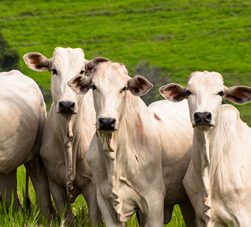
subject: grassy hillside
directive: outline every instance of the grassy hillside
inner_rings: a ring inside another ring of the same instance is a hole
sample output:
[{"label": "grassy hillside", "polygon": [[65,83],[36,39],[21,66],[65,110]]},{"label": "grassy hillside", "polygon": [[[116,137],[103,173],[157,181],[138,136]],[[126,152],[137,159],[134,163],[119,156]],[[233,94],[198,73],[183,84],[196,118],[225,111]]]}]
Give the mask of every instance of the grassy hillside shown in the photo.
[{"label": "grassy hillside", "polygon": [[[132,76],[136,67],[143,62],[160,70],[162,76],[166,76],[166,80],[185,84],[186,79],[191,72],[197,70],[209,70],[221,72],[228,86],[239,84],[251,85],[251,0],[178,0],[134,0],[106,1],[98,0],[72,1],[62,0],[54,1],[50,0],[44,1],[17,1],[1,0],[0,5],[0,31],[11,47],[15,48],[20,56],[20,70],[35,79],[44,88],[49,89],[50,79],[50,73],[37,73],[27,69],[22,60],[22,55],[31,51],[38,51],[49,57],[52,55],[53,50],[56,46],[71,47],[82,47],[85,51],[86,58],[90,59],[99,56],[104,56],[116,61],[122,62],[126,64]],[[243,118],[251,124],[251,104],[240,107]]]},{"label": "grassy hillside", "polygon": [[[31,51],[38,51],[50,57],[55,46],[72,47],[81,47],[85,49],[86,58],[90,59],[98,55],[105,56],[113,60],[125,63],[133,76],[135,66],[143,61],[162,70],[163,74],[178,82],[185,83],[187,76],[194,70],[213,70],[222,73],[227,85],[238,84],[251,85],[250,75],[251,69],[250,59],[251,51],[251,0],[231,0],[227,1],[217,0],[207,0],[203,1],[197,0],[154,0],[148,1],[142,0],[100,1],[102,0],[69,1],[65,0],[55,1],[32,1],[14,1],[2,0],[0,4],[1,11],[0,20],[2,33],[12,47],[16,48],[21,56],[25,53]],[[32,77],[47,89],[50,83],[50,73],[38,74],[27,69],[21,59],[20,62],[21,70]],[[245,108],[241,108],[243,116],[250,122],[251,104]]]}]

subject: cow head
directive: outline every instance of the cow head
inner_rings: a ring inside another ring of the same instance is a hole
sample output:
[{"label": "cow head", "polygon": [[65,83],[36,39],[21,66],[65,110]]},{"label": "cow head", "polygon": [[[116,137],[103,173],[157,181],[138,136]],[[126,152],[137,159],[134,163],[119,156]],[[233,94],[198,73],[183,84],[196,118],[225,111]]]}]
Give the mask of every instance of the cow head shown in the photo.
[{"label": "cow head", "polygon": [[177,84],[171,84],[165,85],[160,88],[160,93],[167,99],[176,102],[180,101],[186,98],[188,101],[190,112],[190,116],[193,127],[201,127],[199,128],[207,129],[214,126],[216,122],[217,117],[221,107],[223,98],[227,99],[235,103],[239,104],[243,104],[251,100],[251,88],[243,86],[238,86],[227,88],[224,84],[222,76],[216,72],[195,72],[190,75],[186,88],[184,88]]},{"label": "cow head", "polygon": [[97,121],[96,125],[98,130],[107,131],[113,131],[118,129],[120,120],[123,114],[127,95],[130,93],[136,96],[140,96],[145,94],[152,88],[152,84],[142,76],[136,76],[132,78],[129,77],[127,70],[124,65],[119,63],[115,63],[105,58],[98,57],[94,59],[87,64],[85,68],[86,75],[84,76],[80,75],[69,81],[69,85],[76,93],[85,94],[89,89],[93,89],[94,105],[97,116]]},{"label": "cow head", "polygon": [[68,116],[77,113],[78,109],[78,96],[71,90],[67,84],[68,81],[77,75],[83,74],[85,65],[84,54],[83,50],[79,48],[74,49],[68,48],[61,48],[59,47],[54,49],[53,57],[49,59],[43,55],[39,53],[35,52],[28,53],[23,56],[24,60],[28,67],[36,71],[51,71],[51,92],[54,105],[55,104],[57,112]]}]

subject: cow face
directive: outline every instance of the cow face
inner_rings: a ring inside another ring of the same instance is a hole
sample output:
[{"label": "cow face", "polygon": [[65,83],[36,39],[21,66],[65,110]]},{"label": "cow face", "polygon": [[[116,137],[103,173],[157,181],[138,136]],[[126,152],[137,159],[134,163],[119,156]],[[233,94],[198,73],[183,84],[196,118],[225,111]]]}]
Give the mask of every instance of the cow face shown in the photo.
[{"label": "cow face", "polygon": [[221,75],[215,72],[194,72],[190,77],[186,89],[186,93],[188,101],[190,112],[190,116],[193,126],[198,126],[211,127],[215,125],[216,118],[220,109],[222,102],[222,98],[224,95],[224,90],[223,79]]},{"label": "cow face", "polygon": [[190,75],[186,88],[184,88],[177,84],[171,84],[160,87],[160,93],[166,98],[172,101],[180,101],[187,98],[189,106],[190,112],[190,116],[193,127],[199,127],[203,129],[207,129],[214,126],[217,121],[217,117],[221,108],[222,103],[222,99],[225,98],[231,101],[236,103],[241,104],[251,101],[251,88],[243,86],[239,86],[228,88],[224,85],[222,76],[216,72],[206,72],[195,72]]},{"label": "cow face", "polygon": [[97,119],[96,125],[98,130],[107,131],[113,131],[118,129],[120,120],[123,114],[127,95],[131,93],[136,96],[140,96],[145,94],[152,88],[152,84],[142,76],[135,76],[134,78],[130,78],[126,69],[124,65],[119,63],[114,63],[107,59],[103,58],[96,58],[88,63],[86,66],[86,76],[79,76],[75,78],[68,83],[72,88],[75,92],[84,94],[86,92],[91,88],[93,91],[94,102],[94,106],[96,111]]},{"label": "cow face", "polygon": [[55,48],[53,55],[53,57],[49,59],[39,53],[32,52],[24,55],[24,60],[28,67],[36,71],[43,71],[47,70],[51,72],[51,91],[53,102],[56,107],[56,111],[64,115],[69,115],[77,113],[78,109],[78,96],[71,90],[67,84],[68,81],[77,75],[84,72],[85,63],[83,50],[79,48],[75,49],[67,48]]}]

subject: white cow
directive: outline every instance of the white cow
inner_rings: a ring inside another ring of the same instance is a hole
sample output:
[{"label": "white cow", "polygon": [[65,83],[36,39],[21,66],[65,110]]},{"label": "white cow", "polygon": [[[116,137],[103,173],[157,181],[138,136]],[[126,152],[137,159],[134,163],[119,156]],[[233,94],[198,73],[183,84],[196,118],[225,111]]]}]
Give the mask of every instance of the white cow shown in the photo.
[{"label": "white cow", "polygon": [[251,87],[239,86],[227,88],[224,84],[222,76],[216,72],[206,72],[193,72],[189,78],[186,88],[176,84],[171,84],[161,87],[160,92],[168,99],[176,102],[187,98],[189,104],[191,121],[194,128],[194,133],[192,158],[183,182],[190,199],[196,212],[197,226],[239,226],[246,227],[251,226],[251,179],[250,175],[251,155],[251,129],[240,119],[239,112],[236,108],[228,104],[222,105],[222,99],[224,98],[236,103],[245,103],[251,101]]},{"label": "white cow", "polygon": [[90,92],[83,96],[76,95],[67,85],[67,81],[79,74],[83,72],[85,63],[83,50],[79,48],[75,49],[67,48],[56,48],[53,53],[53,57],[49,59],[41,54],[33,52],[24,55],[24,61],[30,68],[36,71],[42,71],[46,70],[52,72],[51,87],[51,92],[53,101],[49,112],[42,143],[41,154],[48,174],[51,192],[58,209],[61,214],[66,210],[66,214],[68,222],[72,222],[73,218],[70,205],[81,192],[84,196],[89,206],[89,215],[90,221],[94,224],[98,223],[99,216],[98,207],[96,199],[96,187],[93,182],[92,175],[86,160],[86,154],[92,137],[95,131],[95,111],[93,105],[92,93]]},{"label": "white cow", "polygon": [[84,94],[91,88],[93,90],[94,104],[96,112],[96,122],[97,132],[91,143],[87,158],[96,181],[98,190],[98,200],[100,208],[107,226],[124,226],[133,213],[139,212],[141,225],[155,227],[162,226],[164,221],[168,224],[170,220],[174,204],[179,203],[188,227],[195,225],[194,211],[186,195],[182,184],[182,180],[190,160],[190,152],[192,141],[192,128],[189,121],[188,112],[188,107],[186,103],[174,104],[165,100],[154,103],[148,108],[138,96],[144,95],[152,88],[152,84],[141,76],[130,78],[124,65],[112,62],[104,58],[97,58],[86,64],[86,76],[77,76],[68,83],[77,93]]},{"label": "white cow", "polygon": [[39,156],[39,152],[46,115],[46,110],[42,94],[36,83],[30,78],[24,75],[20,72],[16,70],[12,70],[12,71],[0,73],[0,158],[0,195],[1,199],[6,201],[8,206],[11,203],[12,193],[14,194],[14,207],[16,208],[20,207],[20,205],[17,194],[16,170],[21,164],[25,164],[26,169],[31,178],[33,184],[37,195],[37,202],[43,214],[48,216],[51,209],[50,197],[48,183],[47,179],[41,160]]}]

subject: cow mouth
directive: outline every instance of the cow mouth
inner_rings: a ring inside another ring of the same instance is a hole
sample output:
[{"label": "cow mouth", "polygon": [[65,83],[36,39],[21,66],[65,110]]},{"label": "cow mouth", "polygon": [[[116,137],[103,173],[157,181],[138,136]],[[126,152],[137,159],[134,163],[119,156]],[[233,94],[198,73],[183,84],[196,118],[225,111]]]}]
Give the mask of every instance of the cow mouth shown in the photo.
[{"label": "cow mouth", "polygon": [[68,117],[72,115],[77,114],[78,113],[74,111],[65,110],[63,111],[59,111],[56,113],[64,115]]},{"label": "cow mouth", "polygon": [[97,128],[98,131],[103,132],[109,132],[111,133],[118,130],[115,128],[105,127],[101,127],[103,128]]},{"label": "cow mouth", "polygon": [[206,123],[202,122],[204,123],[195,123],[193,124],[193,128],[206,128],[206,129],[214,127],[215,126],[211,123]]}]

